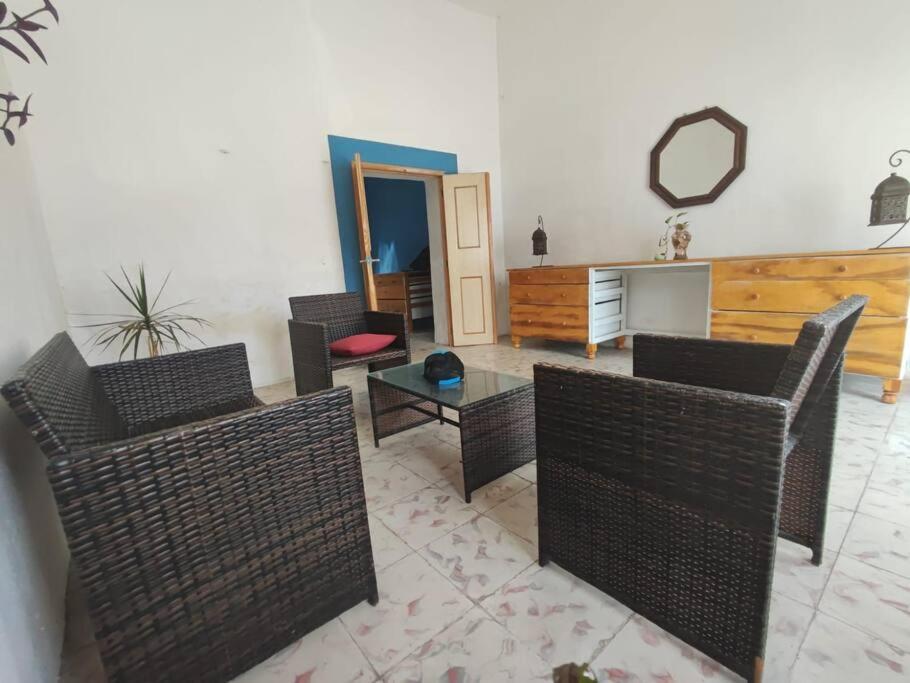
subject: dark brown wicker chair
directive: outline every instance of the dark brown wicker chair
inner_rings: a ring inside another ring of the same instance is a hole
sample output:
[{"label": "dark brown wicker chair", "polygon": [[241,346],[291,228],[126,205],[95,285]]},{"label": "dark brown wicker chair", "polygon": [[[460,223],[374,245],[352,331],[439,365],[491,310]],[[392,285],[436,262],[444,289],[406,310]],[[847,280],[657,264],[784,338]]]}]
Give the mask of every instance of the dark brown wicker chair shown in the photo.
[{"label": "dark brown wicker chair", "polygon": [[[332,372],[337,369],[366,364],[370,372],[386,368],[410,363],[410,340],[406,319],[402,314],[364,310],[363,299],[357,292],[293,297],[289,299],[293,319],[288,321],[297,396],[333,387]],[[342,338],[360,333],[395,334],[398,339],[389,347],[373,354],[352,357],[332,356],[329,350],[329,343]]]},{"label": "dark brown wicker chair", "polygon": [[239,344],[89,368],[67,335],[61,332],[32,357],[1,391],[48,457],[48,473],[109,681],[228,681],[365,598],[376,604],[377,592],[350,389],[335,389],[265,407],[253,394],[244,346]]},{"label": "dark brown wicker chair", "polygon": [[867,298],[853,297],[805,323],[794,346],[785,346],[636,335],[634,341],[634,377],[544,365],[535,365],[540,564],[553,560],[749,680],[761,680],[777,534],[812,548],[814,563],[821,561],[830,469],[845,346]]}]

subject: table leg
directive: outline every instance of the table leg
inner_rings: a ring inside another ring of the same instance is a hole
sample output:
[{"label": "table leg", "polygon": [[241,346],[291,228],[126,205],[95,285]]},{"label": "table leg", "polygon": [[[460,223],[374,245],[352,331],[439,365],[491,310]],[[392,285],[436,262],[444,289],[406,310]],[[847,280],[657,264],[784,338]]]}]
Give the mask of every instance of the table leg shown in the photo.
[{"label": "table leg", "polygon": [[533,384],[463,408],[459,416],[464,483],[465,501],[470,502],[472,492],[536,458],[535,408]]}]

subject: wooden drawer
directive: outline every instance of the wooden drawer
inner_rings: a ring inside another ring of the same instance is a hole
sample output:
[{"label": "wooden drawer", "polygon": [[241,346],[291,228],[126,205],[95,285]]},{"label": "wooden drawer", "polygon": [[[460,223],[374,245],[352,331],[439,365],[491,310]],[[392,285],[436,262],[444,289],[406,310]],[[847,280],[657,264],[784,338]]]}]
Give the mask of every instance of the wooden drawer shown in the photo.
[{"label": "wooden drawer", "polygon": [[764,279],[801,280],[841,278],[866,279],[880,280],[885,279],[910,279],[910,254],[872,254],[864,255],[822,257],[753,259],[729,261],[717,260],[712,265],[712,279],[714,284],[729,280],[749,280]]},{"label": "wooden drawer", "polygon": [[865,294],[871,298],[864,311],[864,315],[886,316],[905,316],[908,312],[908,297],[910,293],[910,282],[903,280],[867,280],[833,279],[829,280],[765,280],[745,281],[731,280],[715,282],[712,291],[712,308],[716,310],[730,310],[805,313],[817,313],[827,309],[852,294]]},{"label": "wooden drawer", "polygon": [[[902,377],[902,360],[907,322],[907,318],[893,318],[864,316],[859,321],[847,348],[846,371],[855,373],[895,378]],[[712,315],[711,338],[731,340],[791,344],[795,341],[803,322],[812,316],[780,313],[736,312],[714,311]]]},{"label": "wooden drawer", "polygon": [[510,303],[529,303],[551,305],[581,306],[588,307],[588,284],[575,284],[559,285],[555,284],[543,285],[537,284],[527,285],[511,284],[510,289]]},{"label": "wooden drawer", "polygon": [[568,306],[542,306],[523,304],[512,304],[510,311],[511,333],[516,336],[545,338],[559,340],[588,342],[588,311],[586,307]]},{"label": "wooden drawer", "polygon": [[510,271],[510,285],[523,284],[588,284],[588,268],[556,268],[542,267],[538,268],[515,271]]},{"label": "wooden drawer", "polygon": [[388,299],[378,299],[377,304],[378,310],[384,312],[392,312],[407,315],[407,308],[408,304],[406,300]]},{"label": "wooden drawer", "polygon": [[402,299],[406,298],[407,294],[405,286],[404,278],[398,276],[394,278],[383,278],[377,277],[375,285],[376,289],[376,294],[378,299]]}]

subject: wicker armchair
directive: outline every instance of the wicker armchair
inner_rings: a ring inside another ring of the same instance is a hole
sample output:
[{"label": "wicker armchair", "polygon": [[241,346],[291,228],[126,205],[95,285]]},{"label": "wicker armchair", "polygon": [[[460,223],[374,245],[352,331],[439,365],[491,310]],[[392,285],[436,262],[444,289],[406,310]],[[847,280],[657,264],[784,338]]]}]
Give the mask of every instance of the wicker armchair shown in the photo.
[{"label": "wicker armchair", "polygon": [[[410,363],[410,342],[408,326],[402,314],[365,310],[361,296],[355,292],[334,294],[291,297],[289,301],[293,319],[288,321],[297,396],[333,387],[332,372],[337,369],[367,364],[370,372],[386,368]],[[394,334],[398,336],[391,346],[372,354],[350,357],[332,356],[329,350],[330,343],[342,338],[361,333]]]},{"label": "wicker armchair", "polygon": [[253,394],[244,346],[239,344],[90,368],[63,332],[38,351],[1,391],[48,457],[48,475],[87,601],[101,657],[110,681],[228,681],[365,598],[376,604],[377,592],[350,389],[335,389],[265,407]]},{"label": "wicker armchair", "polygon": [[535,365],[540,564],[554,561],[753,682],[761,679],[777,534],[810,547],[815,565],[820,563],[844,348],[867,298],[853,297],[805,323],[794,346],[785,346],[636,335],[634,342],[634,377],[545,365]]}]

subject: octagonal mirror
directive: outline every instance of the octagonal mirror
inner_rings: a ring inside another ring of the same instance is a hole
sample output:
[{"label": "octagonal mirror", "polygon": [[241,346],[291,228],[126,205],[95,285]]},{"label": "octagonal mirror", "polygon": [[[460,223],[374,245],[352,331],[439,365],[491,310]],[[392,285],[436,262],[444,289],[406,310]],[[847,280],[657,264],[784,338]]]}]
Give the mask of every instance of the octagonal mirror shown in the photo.
[{"label": "octagonal mirror", "polygon": [[674,208],[686,207],[714,202],[745,168],[747,127],[718,107],[711,107],[700,112],[679,117],[671,125],[651,152],[650,169],[650,188]]}]

